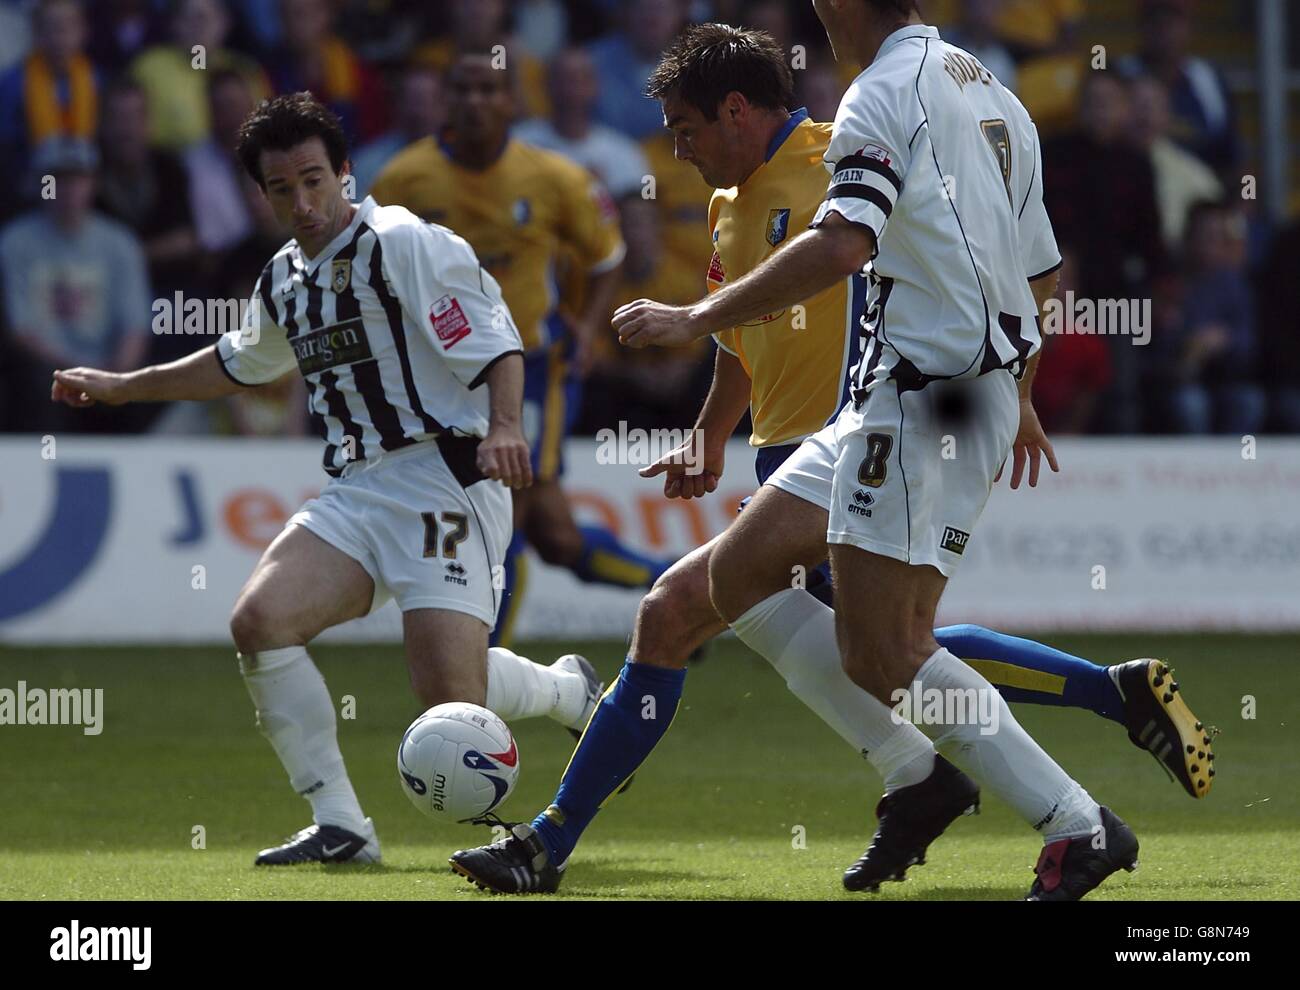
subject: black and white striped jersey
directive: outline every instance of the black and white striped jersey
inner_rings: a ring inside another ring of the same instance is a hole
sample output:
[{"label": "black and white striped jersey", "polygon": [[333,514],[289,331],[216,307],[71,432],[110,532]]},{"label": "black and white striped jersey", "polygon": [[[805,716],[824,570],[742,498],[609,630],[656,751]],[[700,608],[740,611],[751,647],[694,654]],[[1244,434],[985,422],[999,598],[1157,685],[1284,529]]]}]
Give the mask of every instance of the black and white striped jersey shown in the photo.
[{"label": "black and white striped jersey", "polygon": [[369,197],[357,209],[350,225],[315,258],[306,259],[295,239],[284,245],[264,268],[256,284],[242,327],[220,338],[215,351],[225,373],[242,385],[270,383],[296,365],[306,382],[310,417],[326,445],[323,461],[326,472],[337,476],[349,462],[362,460],[424,440],[446,435],[485,437],[489,423],[489,391],[482,387],[489,368],[504,356],[522,352],[521,338],[494,278],[482,269],[470,245],[447,228],[426,223],[402,207],[380,207]]},{"label": "black and white striped jersey", "polygon": [[1037,132],[1025,108],[974,56],[943,41],[934,27],[913,24],[888,36],[873,62],[852,82],[839,107],[825,161],[832,175],[826,199],[811,225],[818,226],[832,211],[874,232],[878,253],[866,269],[872,285],[863,320],[865,338],[854,396],[891,377],[905,390],[921,388],[931,380],[972,377],[1005,367],[1018,376],[1041,343],[1038,310],[1028,282],[1058,269],[1061,258],[1043,202],[1041,157]]}]

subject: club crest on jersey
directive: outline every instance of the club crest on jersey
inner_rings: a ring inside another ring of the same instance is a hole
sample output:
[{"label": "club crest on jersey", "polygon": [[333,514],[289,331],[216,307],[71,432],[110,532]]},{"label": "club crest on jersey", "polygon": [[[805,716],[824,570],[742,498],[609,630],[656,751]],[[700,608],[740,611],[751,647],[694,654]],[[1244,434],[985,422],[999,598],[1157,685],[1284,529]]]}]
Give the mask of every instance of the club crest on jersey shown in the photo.
[{"label": "club crest on jersey", "polygon": [[512,213],[514,221],[517,226],[522,226],[527,224],[531,218],[531,205],[529,200],[525,198],[520,198],[515,201],[512,207]]},{"label": "club crest on jersey", "polygon": [[442,343],[445,349],[449,349],[458,342],[471,334],[472,328],[458,301],[450,295],[444,295],[432,304],[429,314],[430,322],[438,338]]},{"label": "club crest on jersey", "polygon": [[788,233],[791,209],[772,209],[769,214],[767,222],[767,229],[766,240],[774,247],[783,242]]},{"label": "club crest on jersey", "polygon": [[331,272],[331,285],[335,293],[342,293],[349,287],[351,276],[351,259],[332,261]]}]

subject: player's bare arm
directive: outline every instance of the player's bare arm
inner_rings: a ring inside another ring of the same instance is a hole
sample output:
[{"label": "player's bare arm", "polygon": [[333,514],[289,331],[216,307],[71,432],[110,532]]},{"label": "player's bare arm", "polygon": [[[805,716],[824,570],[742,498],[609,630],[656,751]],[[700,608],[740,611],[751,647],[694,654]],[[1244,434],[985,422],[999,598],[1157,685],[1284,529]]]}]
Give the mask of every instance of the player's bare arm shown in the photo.
[{"label": "player's bare arm", "polygon": [[117,405],[132,402],[215,399],[237,393],[242,387],[223,372],[214,346],[209,346],[179,360],[130,372],[115,372],[93,368],[79,367],[54,371],[50,399],[75,407],[88,407],[98,402],[108,405]]},{"label": "player's bare arm", "polygon": [[[751,381],[744,367],[736,356],[719,347],[716,353],[714,374],[710,389],[691,434],[683,444],[639,471],[641,476],[649,478],[664,474],[664,494],[666,498],[698,498],[715,491],[724,469],[726,444],[750,405]],[[692,465],[702,469],[693,471]]]},{"label": "player's bare arm", "polygon": [[609,269],[590,274],[587,280],[585,297],[587,301],[582,313],[577,317],[573,328],[576,339],[574,363],[579,376],[585,378],[590,371],[594,357],[594,344],[598,333],[602,332],[603,322],[613,307],[622,271],[622,263]]},{"label": "player's bare arm", "polygon": [[[1032,384],[1042,352],[1041,348],[1026,363],[1026,369],[1019,383],[1020,405],[1020,425],[1012,447],[1013,461],[1010,487],[1014,490],[1020,486],[1027,464],[1029,469],[1028,480],[1030,487],[1036,487],[1040,473],[1041,460],[1044,455],[1053,472],[1059,473],[1059,467],[1054,450],[1042,427],[1032,403]],[[1029,282],[1040,315],[1044,314],[1047,301],[1055,295],[1059,281],[1059,272],[1054,272]],[[994,482],[1002,475],[1000,470]]]},{"label": "player's bare arm", "polygon": [[521,424],[524,375],[523,357],[517,353],[508,355],[497,361],[487,374],[486,381],[490,396],[490,421],[488,433],[478,447],[477,466],[486,477],[499,481],[513,489],[527,488],[533,481],[528,447]]},{"label": "player's bare arm", "polygon": [[692,306],[674,307],[643,299],[625,305],[616,312],[612,322],[623,344],[636,348],[651,346],[682,346],[709,333],[744,324],[807,299],[861,270],[875,254],[875,236],[871,231],[832,212],[816,229],[805,232],[746,276]]}]

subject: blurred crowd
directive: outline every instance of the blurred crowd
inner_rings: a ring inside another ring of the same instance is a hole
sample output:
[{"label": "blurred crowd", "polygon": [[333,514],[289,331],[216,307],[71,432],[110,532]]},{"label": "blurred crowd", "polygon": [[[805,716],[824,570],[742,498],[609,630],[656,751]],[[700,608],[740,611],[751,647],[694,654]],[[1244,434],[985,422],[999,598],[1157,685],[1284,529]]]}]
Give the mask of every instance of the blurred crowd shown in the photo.
[{"label": "blurred crowd", "polygon": [[[0,0],[0,198],[0,333],[0,431],[54,430],[63,414],[46,400],[51,368],[78,365],[126,369],[177,357],[213,342],[201,333],[156,333],[155,300],[245,298],[265,261],[284,240],[257,189],[240,171],[233,152],[239,124],[262,97],[309,88],[338,112],[351,137],[358,200],[396,151],[442,128],[446,110],[442,73],[457,50],[503,47],[518,81],[516,138],[566,154],[598,175],[617,203],[628,246],[618,303],[643,296],[680,304],[700,297],[711,250],[707,228],[708,189],[692,167],[675,160],[657,103],[642,92],[661,50],[687,20],[720,20],[768,30],[792,53],[799,102],[818,120],[830,120],[853,71],[835,63],[807,0],[5,0]],[[1056,433],[1300,432],[1300,225],[1271,229],[1260,210],[1231,95],[1218,68],[1193,53],[1195,5],[1189,0],[1137,0],[1129,5],[1136,50],[1114,53],[1098,68],[1084,0],[922,0],[921,8],[947,39],[968,49],[1025,101],[1043,133],[1046,198],[1066,260],[1062,299],[1132,301],[1130,334],[1092,334],[1067,304],[1062,332],[1048,339],[1036,393],[1045,424]],[[669,355],[620,349],[610,335],[588,377],[580,433],[622,419],[641,426],[681,426],[691,422],[712,370],[711,346]],[[93,422],[107,432],[300,433],[308,428],[298,384],[290,382],[204,407],[110,409]]]}]

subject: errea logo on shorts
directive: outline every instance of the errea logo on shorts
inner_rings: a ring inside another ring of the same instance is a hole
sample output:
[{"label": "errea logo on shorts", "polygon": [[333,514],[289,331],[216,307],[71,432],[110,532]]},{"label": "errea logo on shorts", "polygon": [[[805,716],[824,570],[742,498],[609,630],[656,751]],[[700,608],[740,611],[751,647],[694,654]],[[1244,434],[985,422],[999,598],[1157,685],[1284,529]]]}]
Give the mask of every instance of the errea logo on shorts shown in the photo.
[{"label": "errea logo on shorts", "polygon": [[971,534],[946,525],[939,548],[959,555],[963,554]]}]

